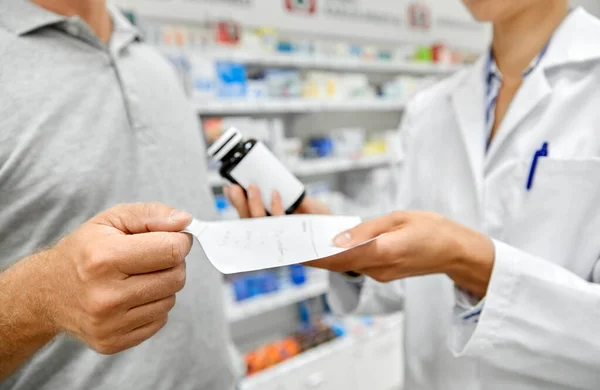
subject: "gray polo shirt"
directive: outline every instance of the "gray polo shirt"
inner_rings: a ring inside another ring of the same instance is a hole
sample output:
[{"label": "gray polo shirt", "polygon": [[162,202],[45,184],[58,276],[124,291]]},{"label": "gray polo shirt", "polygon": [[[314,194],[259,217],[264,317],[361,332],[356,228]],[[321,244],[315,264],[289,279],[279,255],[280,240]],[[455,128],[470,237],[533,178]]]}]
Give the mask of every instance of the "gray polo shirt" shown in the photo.
[{"label": "gray polo shirt", "polygon": [[[198,218],[212,219],[214,204],[206,179],[204,145],[196,118],[170,65],[154,50],[140,41],[138,31],[111,7],[115,29],[109,46],[103,45],[79,17],[66,18],[44,10],[25,0],[0,0],[0,268],[55,242],[95,214],[120,202],[159,201],[188,211]],[[191,389],[228,390],[234,387],[234,371],[229,348],[229,332],[223,309],[221,277],[196,246],[187,259],[187,285],[179,295],[167,326],[155,336],[137,347],[113,356],[102,356],[71,337],[61,335],[44,348],[14,375],[0,385],[0,389]]]}]

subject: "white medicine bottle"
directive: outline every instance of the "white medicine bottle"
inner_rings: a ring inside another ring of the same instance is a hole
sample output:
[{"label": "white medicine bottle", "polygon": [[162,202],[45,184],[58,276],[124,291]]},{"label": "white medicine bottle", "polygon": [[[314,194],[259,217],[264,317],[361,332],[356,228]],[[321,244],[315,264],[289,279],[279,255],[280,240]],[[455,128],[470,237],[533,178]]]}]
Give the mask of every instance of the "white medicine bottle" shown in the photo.
[{"label": "white medicine bottle", "polygon": [[231,128],[212,144],[208,151],[209,156],[222,164],[219,172],[221,176],[233,184],[239,185],[246,191],[251,184],[258,187],[261,193],[262,202],[267,212],[271,215],[271,200],[273,192],[277,190],[280,195],[286,214],[292,214],[302,202],[305,196],[305,187],[277,158],[262,142],[254,139],[244,139],[241,133],[236,128]]}]

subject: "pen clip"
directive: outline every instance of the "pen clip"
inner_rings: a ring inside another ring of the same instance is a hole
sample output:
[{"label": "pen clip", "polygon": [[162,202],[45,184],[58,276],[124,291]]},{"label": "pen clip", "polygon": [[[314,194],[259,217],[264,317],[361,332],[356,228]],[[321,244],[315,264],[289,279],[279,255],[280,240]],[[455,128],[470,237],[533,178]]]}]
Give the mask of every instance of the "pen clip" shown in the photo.
[{"label": "pen clip", "polygon": [[541,157],[547,157],[549,153],[549,146],[548,142],[544,142],[541,148],[535,152],[530,169],[528,178],[526,186],[526,190],[529,191],[532,189],[533,181],[537,167],[538,159]]}]

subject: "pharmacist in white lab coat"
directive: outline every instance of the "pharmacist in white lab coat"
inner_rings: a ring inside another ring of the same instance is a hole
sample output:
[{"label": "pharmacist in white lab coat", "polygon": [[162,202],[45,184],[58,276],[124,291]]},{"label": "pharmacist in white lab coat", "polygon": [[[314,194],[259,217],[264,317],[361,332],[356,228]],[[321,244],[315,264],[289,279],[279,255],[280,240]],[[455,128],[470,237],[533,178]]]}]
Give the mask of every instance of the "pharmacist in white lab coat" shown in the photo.
[{"label": "pharmacist in white lab coat", "polygon": [[[464,2],[477,18],[494,22],[493,54],[485,54],[474,66],[419,94],[409,107],[402,128],[406,152],[399,209],[427,211],[400,211],[361,225],[337,238],[339,246],[352,247],[372,238],[380,238],[333,257],[310,264],[332,270],[330,302],[339,313],[383,313],[405,310],[406,390],[600,389],[600,127],[600,22],[582,9],[568,10],[567,0],[473,0]],[[226,190],[242,216],[261,215],[258,195],[246,202],[238,187]],[[315,200],[306,199],[302,212],[322,212]]]}]

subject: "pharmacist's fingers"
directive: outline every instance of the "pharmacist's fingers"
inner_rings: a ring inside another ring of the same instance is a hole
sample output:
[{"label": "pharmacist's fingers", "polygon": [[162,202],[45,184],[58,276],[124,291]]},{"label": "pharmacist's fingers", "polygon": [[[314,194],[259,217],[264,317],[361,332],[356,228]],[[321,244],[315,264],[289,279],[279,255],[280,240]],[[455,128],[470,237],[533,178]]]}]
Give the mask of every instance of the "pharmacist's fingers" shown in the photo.
[{"label": "pharmacist's fingers", "polygon": [[266,212],[265,207],[262,202],[261,195],[260,191],[256,185],[250,185],[247,190],[248,198],[248,207],[250,211],[250,216],[253,218],[266,217]]},{"label": "pharmacist's fingers", "polygon": [[271,202],[271,214],[274,216],[280,216],[285,215],[285,211],[283,205],[281,197],[278,191],[274,191],[272,195]]},{"label": "pharmacist's fingers", "polygon": [[227,198],[231,204],[235,207],[241,219],[242,218],[250,218],[251,216],[246,196],[243,190],[240,186],[236,185],[232,185],[224,187],[224,193]]}]

